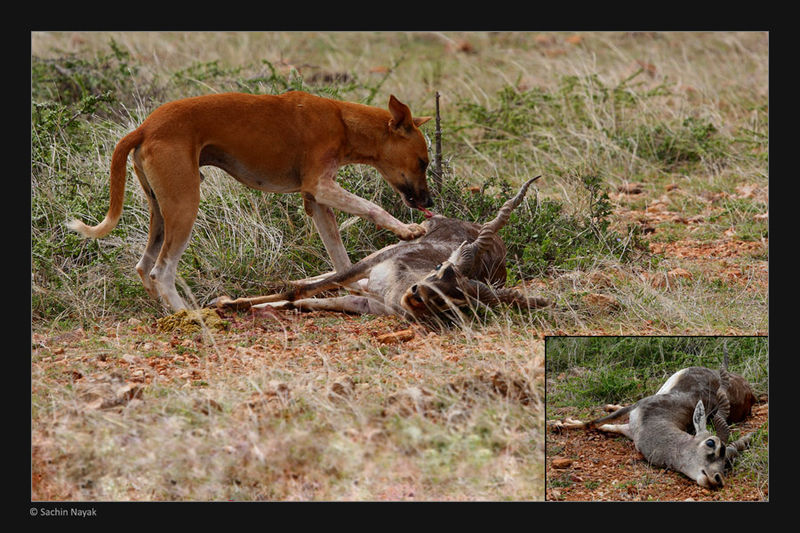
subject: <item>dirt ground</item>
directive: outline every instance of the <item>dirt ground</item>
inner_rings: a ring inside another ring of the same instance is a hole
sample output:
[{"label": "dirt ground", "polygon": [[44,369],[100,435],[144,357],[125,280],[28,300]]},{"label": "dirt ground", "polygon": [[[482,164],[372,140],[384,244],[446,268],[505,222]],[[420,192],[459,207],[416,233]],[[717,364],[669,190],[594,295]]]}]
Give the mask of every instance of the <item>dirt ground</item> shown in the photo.
[{"label": "dirt ground", "polygon": [[[551,501],[762,501],[768,499],[768,484],[761,485],[758,480],[749,478],[745,468],[736,468],[736,464],[726,477],[725,487],[712,491],[704,489],[682,474],[649,465],[635,448],[633,442],[622,436],[610,436],[597,431],[563,430],[547,428],[546,500]],[[736,426],[743,433],[753,432],[768,422],[768,403],[760,403],[755,406],[751,417]],[[557,418],[576,417],[567,408],[555,412]],[[768,446],[766,442],[758,445]]]},{"label": "dirt ground", "polygon": [[[132,427],[149,411],[158,421],[165,401],[160,393],[191,402],[183,407],[202,420],[220,417],[215,430],[232,433],[238,416],[246,426],[254,411],[270,421],[287,415],[296,397],[319,398],[320,404],[310,404],[309,412],[336,425],[338,412],[356,408],[372,413],[371,406],[378,400],[385,410],[365,422],[363,447],[381,453],[391,427],[385,420],[423,416],[434,424],[443,416],[427,388],[452,386],[469,400],[486,398],[487,404],[521,403],[532,414],[539,433],[543,427],[543,341],[541,355],[531,358],[530,381],[507,369],[473,362],[474,353],[498,349],[498,340],[491,335],[477,334],[469,344],[449,334],[437,334],[394,317],[363,317],[327,312],[299,313],[292,311],[254,313],[241,311],[220,313],[206,308],[203,320],[215,333],[199,330],[185,313],[149,320],[131,319],[57,333],[33,333],[32,343],[35,404],[48,409],[47,401],[39,401],[53,391],[65,391],[66,414],[58,414],[59,420],[73,420],[73,431],[83,432],[98,417],[103,425],[108,418]],[[41,414],[34,426],[32,441],[32,500],[53,501],[92,499],[92,489],[77,476],[66,476],[81,460],[79,451],[59,445],[65,435],[52,425],[52,418]],[[445,497],[416,477],[410,468],[408,488],[399,492],[395,480],[369,494],[372,500],[439,499]],[[235,387],[266,372],[277,380],[262,383],[261,391],[246,395]],[[526,500],[543,495],[542,459],[526,459],[520,464],[538,464],[542,473],[533,492],[513,492]],[[309,500],[318,498],[312,481],[297,490],[294,499]],[[283,487],[297,482],[289,464],[275,483]],[[145,491],[131,488],[124,499],[143,500],[154,498]],[[370,381],[364,379],[365,365],[373,365],[379,377]],[[300,416],[286,421],[289,428],[306,428]],[[416,382],[423,397],[405,399],[404,392],[415,391]],[[435,375],[444,377],[444,385],[431,379],[431,366],[439,369]],[[541,458],[543,437],[532,450]],[[455,493],[444,496],[469,499],[470,495]],[[247,466],[233,466],[247,476]],[[92,457],[86,468],[101,461]],[[321,389],[312,394],[305,389],[310,387]],[[283,374],[266,369],[283,368]],[[381,472],[390,479],[394,472]]]}]

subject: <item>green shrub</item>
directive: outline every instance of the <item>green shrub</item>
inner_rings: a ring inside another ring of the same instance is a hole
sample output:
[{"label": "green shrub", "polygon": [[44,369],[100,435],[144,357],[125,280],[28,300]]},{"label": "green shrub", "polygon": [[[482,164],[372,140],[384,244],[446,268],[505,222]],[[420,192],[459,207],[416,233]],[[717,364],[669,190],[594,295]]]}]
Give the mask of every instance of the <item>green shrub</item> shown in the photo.
[{"label": "green shrub", "polygon": [[683,164],[694,163],[706,160],[717,161],[724,156],[728,142],[721,138],[716,127],[706,119],[687,117],[678,125],[673,125],[662,122],[640,125],[630,132],[622,131],[617,133],[614,138],[620,146],[648,160],[664,165],[665,169],[673,169]]},{"label": "green shrub", "polygon": [[[607,194],[596,176],[583,176],[580,180],[581,189],[586,198],[587,212],[566,213],[562,203],[551,199],[539,199],[529,190],[527,200],[512,213],[508,223],[499,233],[508,249],[507,261],[512,275],[525,279],[541,276],[556,270],[567,270],[590,266],[600,257],[612,257],[619,261],[629,261],[635,256],[635,252],[646,247],[642,240],[637,226],[630,226],[624,234],[610,228],[611,206]],[[513,187],[507,182],[488,179],[477,194],[469,192],[465,183],[456,177],[447,181],[437,201],[443,215],[481,223],[491,221],[506,201],[517,193],[517,187]]]}]

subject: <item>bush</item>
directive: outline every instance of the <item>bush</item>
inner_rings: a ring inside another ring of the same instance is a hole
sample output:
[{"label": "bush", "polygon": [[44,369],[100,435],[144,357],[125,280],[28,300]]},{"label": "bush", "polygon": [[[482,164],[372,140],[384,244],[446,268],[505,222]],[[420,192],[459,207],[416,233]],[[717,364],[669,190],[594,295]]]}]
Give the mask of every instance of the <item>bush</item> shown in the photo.
[{"label": "bush", "polygon": [[[508,223],[499,233],[508,249],[509,274],[525,279],[547,275],[557,270],[568,270],[591,266],[601,257],[611,257],[622,262],[631,260],[637,250],[646,249],[646,244],[641,240],[639,226],[631,225],[623,234],[610,228],[611,205],[599,178],[595,176],[582,176],[579,181],[589,209],[585,212],[568,214],[561,203],[551,199],[538,199],[533,191],[529,190],[526,201],[512,213]],[[463,181],[456,177],[447,181],[437,202],[446,216],[483,223],[493,219],[504,203],[518,192],[518,187],[513,187],[507,181],[487,180],[477,193],[472,193]]]}]

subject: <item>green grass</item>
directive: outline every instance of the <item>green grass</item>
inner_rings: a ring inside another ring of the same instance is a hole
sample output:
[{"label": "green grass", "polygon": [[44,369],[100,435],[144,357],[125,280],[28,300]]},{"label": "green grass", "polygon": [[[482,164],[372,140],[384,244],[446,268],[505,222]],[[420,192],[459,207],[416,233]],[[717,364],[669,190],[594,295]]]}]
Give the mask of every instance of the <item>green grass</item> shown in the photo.
[{"label": "green grass", "polygon": [[719,369],[723,359],[723,346],[728,348],[730,370],[743,376],[751,383],[757,395],[767,393],[768,339],[763,337],[551,337],[546,340],[546,362],[548,376],[561,376],[548,391],[548,407],[574,406],[583,408],[600,406],[606,403],[627,404],[654,393],[674,371],[690,366],[705,366]]}]

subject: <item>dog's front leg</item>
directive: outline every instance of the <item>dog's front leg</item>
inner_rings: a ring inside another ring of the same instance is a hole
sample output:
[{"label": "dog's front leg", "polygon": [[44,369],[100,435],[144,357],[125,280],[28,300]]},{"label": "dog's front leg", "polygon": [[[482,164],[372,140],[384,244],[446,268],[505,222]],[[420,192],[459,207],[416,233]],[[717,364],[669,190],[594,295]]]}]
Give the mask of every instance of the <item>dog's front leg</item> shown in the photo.
[{"label": "dog's front leg", "polygon": [[390,230],[402,240],[412,240],[425,234],[425,229],[417,223],[407,224],[403,223],[375,204],[347,191],[333,181],[324,180],[316,186],[311,194],[316,202],[369,220],[380,227]]},{"label": "dog's front leg", "polygon": [[316,228],[322,239],[324,246],[332,261],[336,272],[342,272],[352,265],[344,245],[337,225],[335,215],[330,207],[319,204],[311,194],[303,193],[304,206],[307,214],[311,216]]}]

